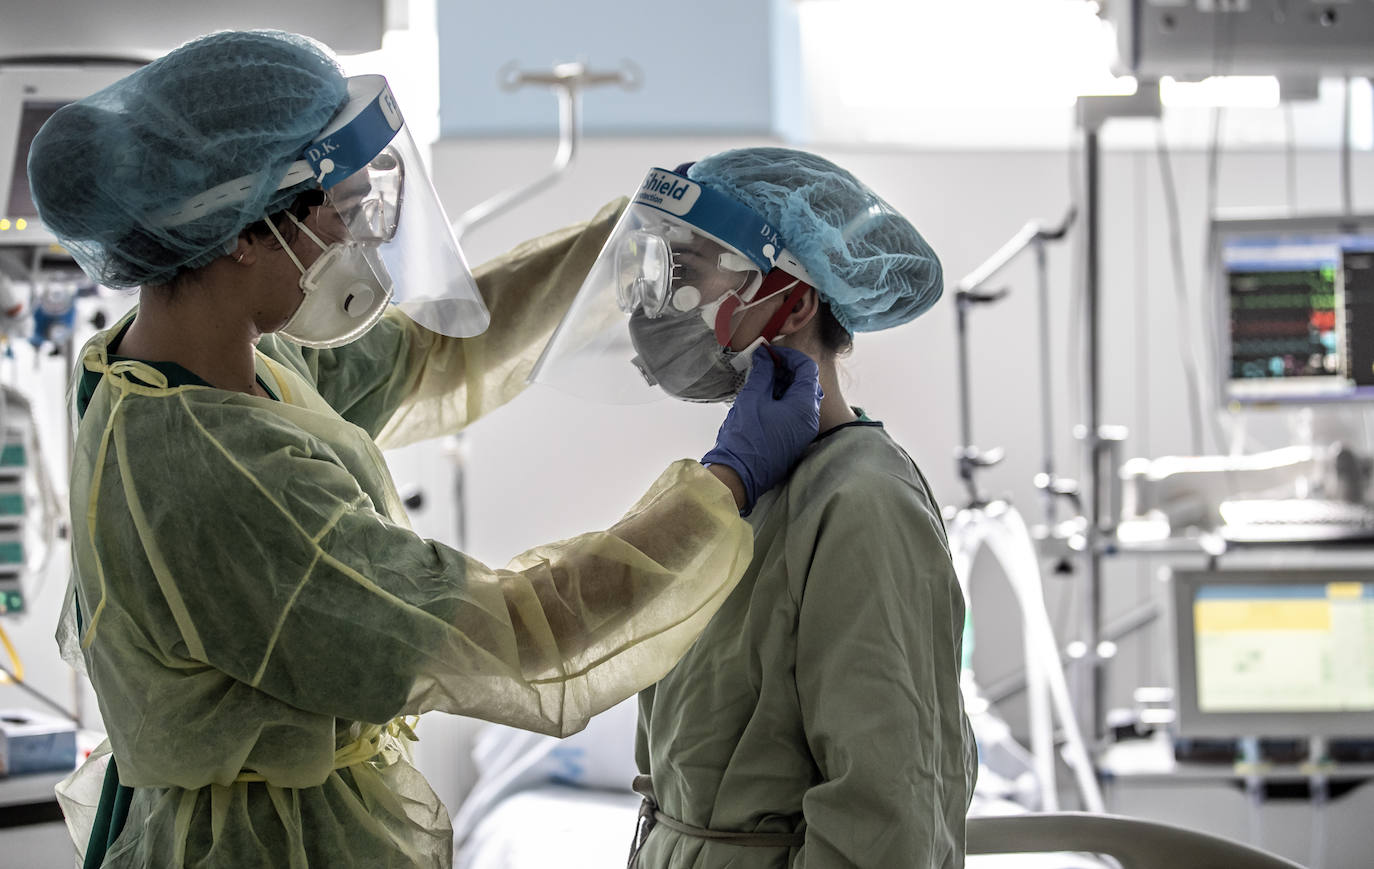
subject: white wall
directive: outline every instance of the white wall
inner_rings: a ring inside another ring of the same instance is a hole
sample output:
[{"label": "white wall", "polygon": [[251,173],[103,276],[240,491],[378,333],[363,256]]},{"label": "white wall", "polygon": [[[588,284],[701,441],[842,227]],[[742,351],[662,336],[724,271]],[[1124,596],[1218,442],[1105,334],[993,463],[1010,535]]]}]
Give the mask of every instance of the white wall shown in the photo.
[{"label": "white wall", "polygon": [[[828,148],[821,152],[854,171],[912,219],[943,259],[947,298],[919,321],[891,332],[859,336],[847,372],[846,398],[883,420],[926,472],[944,504],[963,501],[952,456],[958,440],[953,285],[1030,219],[1057,222],[1070,203],[1070,155],[1064,152],[935,152]],[[608,525],[631,503],[669,461],[708,450],[724,409],[664,402],[639,408],[597,407],[537,386],[468,431],[468,551],[489,563],[501,563],[529,546]],[[1130,427],[1126,456],[1189,452],[1178,325],[1163,195],[1154,151],[1108,152],[1103,187],[1103,421]],[[1028,258],[1004,273],[1013,295],[999,306],[977,312],[973,328],[974,433],[979,446],[1005,446],[1008,458],[983,479],[989,492],[1010,495],[1032,522],[1040,511],[1030,480],[1041,464],[1033,272]],[[727,147],[759,142],[711,139],[592,139],[566,178],[524,206],[468,235],[463,247],[477,264],[525,238],[588,217],[611,196],[631,192],[650,165],[672,165]],[[525,140],[443,141],[435,149],[436,184],[453,216],[498,190],[520,183],[544,169],[553,145]],[[982,681],[992,683],[1020,668],[1018,624],[1005,587],[981,561],[973,590],[979,638],[974,665]],[[1082,377],[1071,371],[1067,344],[1074,248],[1066,245],[1051,252],[1058,463],[1062,473],[1079,476],[1069,393]],[[1273,152],[1223,154],[1218,201],[1222,207],[1287,205],[1284,156]],[[1199,296],[1206,183],[1206,154],[1193,152],[1174,155],[1189,289]],[[1110,702],[1128,705],[1131,688],[1165,680],[1166,668],[1157,628],[1125,642],[1110,678]],[[1155,561],[1123,558],[1108,562],[1104,610],[1108,623],[1153,597]],[[1321,211],[1339,205],[1336,153],[1304,152],[1298,157],[1298,208]],[[1355,204],[1374,206],[1374,157],[1361,152],[1354,161]],[[1072,624],[1071,582],[1048,577],[1049,613],[1062,625]],[[448,758],[441,773],[424,761],[441,748],[421,742],[421,760],[432,777],[453,775]],[[450,800],[469,771],[459,767],[456,782],[436,782]],[[1184,315],[1194,321],[1203,306],[1194,300]],[[1023,714],[1014,700],[1004,707],[1015,721]]]}]

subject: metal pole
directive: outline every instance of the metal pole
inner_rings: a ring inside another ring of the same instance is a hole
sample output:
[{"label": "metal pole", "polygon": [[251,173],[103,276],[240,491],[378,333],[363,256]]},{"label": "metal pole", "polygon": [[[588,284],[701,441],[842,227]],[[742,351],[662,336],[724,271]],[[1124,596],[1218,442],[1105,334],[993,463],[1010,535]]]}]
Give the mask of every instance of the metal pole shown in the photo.
[{"label": "metal pole", "polygon": [[1052,531],[1057,521],[1056,496],[1053,486],[1054,480],[1053,401],[1050,345],[1048,268],[1046,246],[1043,237],[1038,236],[1034,245],[1038,280],[1038,310],[1039,317],[1042,438],[1043,462],[1042,469],[1046,484],[1041,492],[1046,526]]},{"label": "metal pole", "polygon": [[966,450],[973,445],[971,426],[971,414],[969,388],[969,363],[967,322],[969,302],[961,296],[956,303],[958,369],[960,412],[960,426],[961,448]]},{"label": "metal pole", "polygon": [[1102,565],[1100,516],[1104,482],[1101,477],[1099,456],[1100,444],[1100,311],[1100,145],[1098,129],[1089,126],[1085,134],[1085,152],[1086,268],[1084,298],[1087,333],[1086,350],[1087,385],[1085,445],[1087,449],[1089,487],[1084,512],[1088,520],[1086,527],[1088,566],[1085,587],[1086,597],[1085,658],[1089,671],[1087,688],[1088,702],[1082,707],[1092,712],[1088,730],[1098,742],[1105,736],[1105,668],[1098,654],[1102,621],[1101,590]]}]

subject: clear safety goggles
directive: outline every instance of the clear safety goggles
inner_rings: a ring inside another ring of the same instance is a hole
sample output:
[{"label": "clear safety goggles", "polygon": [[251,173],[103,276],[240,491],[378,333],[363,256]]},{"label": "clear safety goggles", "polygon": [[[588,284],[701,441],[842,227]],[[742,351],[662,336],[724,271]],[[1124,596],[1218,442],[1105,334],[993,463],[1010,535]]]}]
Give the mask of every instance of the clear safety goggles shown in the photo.
[{"label": "clear safety goggles", "polygon": [[353,239],[361,243],[380,245],[392,242],[398,230],[402,208],[405,180],[404,164],[395,148],[388,147],[370,161],[367,166],[335,185],[328,193],[328,203],[339,215]]},{"label": "clear safety goggles", "polygon": [[[775,229],[750,209],[677,173],[655,168],[651,172],[613,230],[573,304],[531,375],[532,382],[546,383],[583,397],[615,403],[637,403],[662,398],[665,391],[656,387],[670,376],[674,382],[693,382],[740,348],[730,348],[747,310],[768,300],[775,291],[764,278],[784,261],[791,262]],[[658,365],[645,365],[651,357]]]},{"label": "clear safety goggles", "polygon": [[629,231],[615,248],[614,263],[618,307],[627,315],[639,310],[647,317],[675,316],[693,311],[713,312],[730,296],[740,297],[759,287],[760,269],[742,254],[717,240],[671,220],[663,220],[655,227]]}]

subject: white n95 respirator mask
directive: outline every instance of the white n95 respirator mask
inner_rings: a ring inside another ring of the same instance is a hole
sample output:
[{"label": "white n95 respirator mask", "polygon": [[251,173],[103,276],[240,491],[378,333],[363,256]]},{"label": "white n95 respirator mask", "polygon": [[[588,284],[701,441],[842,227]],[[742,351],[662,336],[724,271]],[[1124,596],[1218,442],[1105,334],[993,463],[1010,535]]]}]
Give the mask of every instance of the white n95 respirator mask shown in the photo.
[{"label": "white n95 respirator mask", "polygon": [[304,294],[301,304],[279,331],[282,336],[304,346],[322,349],[336,347],[351,342],[371,328],[384,314],[392,293],[393,282],[375,247],[353,241],[325,243],[301,221],[288,212],[288,217],[300,231],[322,250],[321,255],[306,269],[270,220],[266,221],[268,227],[301,273],[299,285]]}]

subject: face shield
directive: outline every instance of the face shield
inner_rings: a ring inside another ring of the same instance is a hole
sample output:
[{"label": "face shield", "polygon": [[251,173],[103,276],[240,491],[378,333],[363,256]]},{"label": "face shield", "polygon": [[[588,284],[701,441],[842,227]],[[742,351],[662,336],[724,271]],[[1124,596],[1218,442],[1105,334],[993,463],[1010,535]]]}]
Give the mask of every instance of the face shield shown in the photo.
[{"label": "face shield", "polygon": [[[284,191],[313,182],[324,192],[324,202],[305,220],[290,216],[298,233],[321,251],[307,267],[269,220],[267,224],[301,272],[302,303],[279,333],[307,347],[336,347],[358,338],[379,320],[390,303],[429,330],[452,337],[471,337],[486,330],[490,317],[413,140],[383,76],[373,75],[348,78],[348,102],[289,170],[276,189]],[[253,185],[253,176],[226,183],[187,202],[161,220],[164,227],[191,222],[206,210],[220,207]]]},{"label": "face shield", "polygon": [[301,278],[306,299],[281,334],[308,346],[335,346],[358,337],[380,318],[388,301],[429,330],[452,337],[467,337],[483,333],[491,320],[413,140],[383,76],[349,78],[349,101],[328,128],[305,151],[302,158],[327,195],[318,222],[339,235],[328,242],[323,254]]},{"label": "face shield", "polygon": [[809,282],[799,264],[784,250],[778,232],[752,210],[679,174],[654,168],[615,227],[574,302],[533,371],[530,381],[549,384],[585,398],[625,404],[654,400],[666,394],[689,401],[731,400],[746,379],[753,347],[772,337],[766,334],[746,347],[731,348],[745,312],[781,291]]}]

